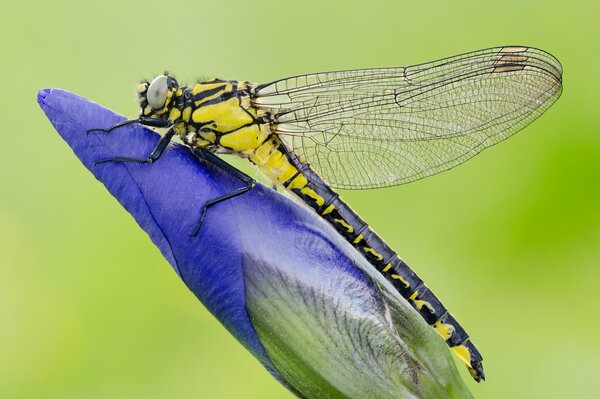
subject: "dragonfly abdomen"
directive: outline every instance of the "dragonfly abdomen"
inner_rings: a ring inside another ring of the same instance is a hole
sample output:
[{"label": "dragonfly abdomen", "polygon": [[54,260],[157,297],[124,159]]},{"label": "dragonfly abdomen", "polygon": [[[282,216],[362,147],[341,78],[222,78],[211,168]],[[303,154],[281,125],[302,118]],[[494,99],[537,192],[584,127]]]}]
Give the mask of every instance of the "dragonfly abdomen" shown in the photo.
[{"label": "dragonfly abdomen", "polygon": [[302,163],[292,154],[288,154],[289,161],[297,171],[283,186],[295,194],[329,223],[371,263],[379,272],[383,274],[429,325],[433,327],[463,362],[467,364],[470,372],[477,381],[484,379],[482,357],[471,341],[466,332],[438,299],[409,266],[345,202],[317,175],[307,165]]}]

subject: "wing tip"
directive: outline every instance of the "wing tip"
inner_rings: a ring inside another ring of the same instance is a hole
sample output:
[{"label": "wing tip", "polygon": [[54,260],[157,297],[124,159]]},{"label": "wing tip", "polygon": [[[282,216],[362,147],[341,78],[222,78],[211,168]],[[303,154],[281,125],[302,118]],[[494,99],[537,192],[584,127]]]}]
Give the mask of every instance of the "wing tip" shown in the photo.
[{"label": "wing tip", "polygon": [[544,50],[535,47],[519,45],[508,45],[498,48],[498,58],[494,63],[493,73],[513,72],[531,69],[536,69],[544,72],[552,76],[557,83],[557,92],[561,91],[563,70],[562,65],[558,59],[550,53]]}]

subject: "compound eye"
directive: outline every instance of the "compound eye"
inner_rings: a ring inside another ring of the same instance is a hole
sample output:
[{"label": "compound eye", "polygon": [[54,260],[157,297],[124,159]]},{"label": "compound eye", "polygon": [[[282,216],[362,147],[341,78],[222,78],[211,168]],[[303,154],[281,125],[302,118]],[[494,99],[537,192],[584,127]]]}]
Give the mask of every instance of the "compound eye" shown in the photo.
[{"label": "compound eye", "polygon": [[153,80],[150,85],[147,92],[147,99],[150,106],[155,110],[160,109],[164,106],[167,98],[168,88],[168,78],[164,75],[160,75]]}]

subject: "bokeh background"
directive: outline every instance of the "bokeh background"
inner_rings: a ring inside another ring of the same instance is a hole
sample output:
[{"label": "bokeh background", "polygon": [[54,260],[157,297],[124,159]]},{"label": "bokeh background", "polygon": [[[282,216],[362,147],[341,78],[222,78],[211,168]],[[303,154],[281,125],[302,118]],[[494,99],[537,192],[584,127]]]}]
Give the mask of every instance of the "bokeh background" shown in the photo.
[{"label": "bokeh background", "polygon": [[[469,331],[486,359],[487,383],[468,383],[476,398],[538,398],[595,397],[600,368],[600,292],[600,155],[598,70],[600,63],[598,3],[591,0],[530,0],[430,2],[398,1],[176,1],[168,2],[116,1],[88,2],[60,0],[34,3],[26,1],[5,3],[0,14],[1,85],[0,224],[0,398],[243,398],[280,399],[292,397],[221,327],[186,288],[135,222],[85,169],[56,134],[35,102],[37,89],[55,86],[71,90],[132,117],[137,113],[134,91],[137,81],[169,69],[183,82],[206,76],[264,82],[291,75],[326,70],[412,64],[493,45],[526,44],[549,50],[564,63],[565,91],[558,103],[526,130],[454,170],[406,186],[359,192],[342,192],[343,196],[419,273]],[[256,175],[248,164],[233,159],[234,164]]]}]

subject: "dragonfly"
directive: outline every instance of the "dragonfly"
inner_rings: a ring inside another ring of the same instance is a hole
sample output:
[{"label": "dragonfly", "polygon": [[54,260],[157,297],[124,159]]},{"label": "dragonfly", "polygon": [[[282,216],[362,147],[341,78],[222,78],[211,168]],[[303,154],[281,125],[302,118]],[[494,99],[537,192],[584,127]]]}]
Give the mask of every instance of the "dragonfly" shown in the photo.
[{"label": "dragonfly", "polygon": [[264,84],[255,84],[244,81],[214,79],[183,87],[168,73],[140,83],[137,89],[140,108],[139,117],[109,127],[89,130],[106,133],[131,123],[167,129],[152,152],[145,158],[121,156],[96,161],[95,166],[108,162],[152,163],[158,161],[172,139],[178,137],[199,157],[239,179],[241,185],[231,192],[206,202],[190,235],[198,235],[209,208],[251,190],[256,184],[254,179],[227,163],[218,154],[235,154],[249,160],[276,186],[284,188],[323,218],[380,272],[442,338],[468,369],[477,382],[484,380],[483,358],[465,330],[417,275],[382,238],[344,201],[334,189],[371,189],[405,184],[455,167],[525,127],[547,110],[559,97],[562,91],[562,66],[555,57],[540,49],[524,46],[503,46],[474,51],[411,66],[362,69],[317,73],[288,77]]}]

